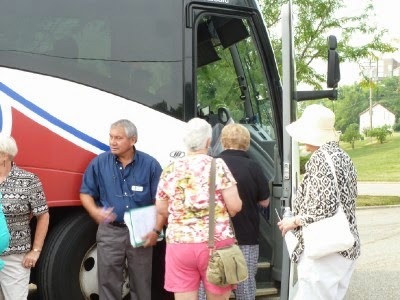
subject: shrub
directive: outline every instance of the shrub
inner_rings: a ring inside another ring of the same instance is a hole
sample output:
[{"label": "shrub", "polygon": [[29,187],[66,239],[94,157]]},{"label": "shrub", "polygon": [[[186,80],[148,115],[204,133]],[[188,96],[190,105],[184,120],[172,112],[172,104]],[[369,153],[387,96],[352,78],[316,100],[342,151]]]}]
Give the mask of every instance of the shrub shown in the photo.
[{"label": "shrub", "polygon": [[359,132],[359,128],[358,124],[355,123],[351,124],[346,128],[346,129],[343,135],[341,135],[341,140],[351,143],[352,149],[354,149],[354,145],[356,140],[360,140],[362,137],[360,133]]},{"label": "shrub", "polygon": [[305,172],[305,165],[306,163],[309,159],[311,155],[311,154],[304,156],[300,156],[300,174],[304,174]]},{"label": "shrub", "polygon": [[386,138],[389,133],[388,129],[384,127],[380,127],[382,128],[375,128],[371,130],[370,129],[369,136],[374,137],[376,137],[379,142],[380,143],[382,144],[386,139]]},{"label": "shrub", "polygon": [[400,119],[398,122],[393,125],[393,131],[398,132],[400,131]]}]

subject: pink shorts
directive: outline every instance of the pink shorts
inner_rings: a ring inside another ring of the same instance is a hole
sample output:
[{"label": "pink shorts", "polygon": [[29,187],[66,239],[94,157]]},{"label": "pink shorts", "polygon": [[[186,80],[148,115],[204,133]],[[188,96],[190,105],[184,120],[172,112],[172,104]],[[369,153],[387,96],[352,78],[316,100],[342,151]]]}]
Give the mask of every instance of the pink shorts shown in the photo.
[{"label": "pink shorts", "polygon": [[[202,279],[206,290],[214,294],[219,295],[223,294],[234,289],[237,285],[231,285],[222,287],[209,283],[206,278],[206,273],[209,257],[208,243],[191,243],[173,244],[167,243],[166,252],[165,282],[164,286],[167,291],[176,292],[188,292],[198,290]],[[229,239],[216,242],[216,248],[224,247],[232,244],[236,241],[233,239]]]}]

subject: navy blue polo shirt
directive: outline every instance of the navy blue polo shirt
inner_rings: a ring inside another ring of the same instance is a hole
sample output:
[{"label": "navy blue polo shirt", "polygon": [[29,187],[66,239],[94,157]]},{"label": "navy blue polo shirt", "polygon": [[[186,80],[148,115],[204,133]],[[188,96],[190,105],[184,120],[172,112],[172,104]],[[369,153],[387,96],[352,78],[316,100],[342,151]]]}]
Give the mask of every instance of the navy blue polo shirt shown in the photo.
[{"label": "navy blue polo shirt", "polygon": [[112,206],[117,216],[116,221],[122,222],[125,211],[133,208],[142,207],[154,204],[157,187],[162,170],[161,166],[157,160],[151,156],[143,152],[136,150],[133,161],[123,168],[122,164],[115,155],[108,151],[99,155],[91,161],[84,174],[82,183],[80,193],[88,194],[92,196],[99,206],[107,208]]},{"label": "navy blue polo shirt", "polygon": [[270,193],[268,184],[268,180],[264,174],[260,166],[255,160],[251,159],[245,151],[237,150],[225,150],[218,156],[223,159],[237,182],[237,186],[240,198],[242,199],[242,210],[232,217],[232,221],[235,231],[235,235],[239,245],[255,245],[259,243],[259,212],[260,208],[257,202],[267,199]]}]

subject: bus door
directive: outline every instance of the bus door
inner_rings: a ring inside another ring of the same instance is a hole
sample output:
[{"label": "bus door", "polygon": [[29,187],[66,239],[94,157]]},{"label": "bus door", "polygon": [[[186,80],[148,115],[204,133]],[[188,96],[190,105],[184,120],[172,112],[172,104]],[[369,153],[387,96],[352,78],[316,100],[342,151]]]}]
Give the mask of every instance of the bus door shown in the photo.
[{"label": "bus door", "polygon": [[192,78],[187,75],[185,79],[187,85],[193,85],[193,94],[184,96],[193,100],[196,108],[192,115],[207,119],[213,127],[213,137],[210,154],[217,155],[223,150],[219,138],[220,132],[225,124],[233,122],[242,124],[251,132],[251,144],[248,154],[260,163],[267,178],[272,196],[269,209],[260,209],[260,256],[257,280],[258,293],[271,293],[271,289],[276,292],[282,275],[282,237],[276,225],[277,221],[274,209],[281,207],[282,185],[281,156],[282,151],[281,98],[281,90],[280,81],[273,52],[261,17],[256,11],[225,9],[206,6],[196,7],[190,9],[185,36],[192,36],[192,43],[186,42],[186,53],[191,52],[194,57],[195,64]]}]

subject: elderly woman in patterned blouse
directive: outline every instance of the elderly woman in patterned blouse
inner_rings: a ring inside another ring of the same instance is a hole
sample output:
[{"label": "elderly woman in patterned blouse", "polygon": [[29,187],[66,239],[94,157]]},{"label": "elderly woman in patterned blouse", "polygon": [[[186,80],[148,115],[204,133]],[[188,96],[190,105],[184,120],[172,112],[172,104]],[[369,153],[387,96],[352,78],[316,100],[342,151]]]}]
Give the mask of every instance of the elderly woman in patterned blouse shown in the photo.
[{"label": "elderly woman in patterned blouse", "polygon": [[[28,289],[31,268],[35,267],[40,255],[41,250],[48,230],[49,218],[48,208],[43,190],[42,185],[38,177],[34,174],[19,168],[13,161],[18,151],[15,140],[11,137],[4,134],[0,134],[0,192],[2,195],[2,204],[8,227],[11,237],[9,246],[1,256],[5,263],[5,267],[0,272],[0,299],[13,299],[18,300],[27,299],[29,288]],[[37,218],[36,230],[34,236],[33,243],[31,243],[30,220],[32,215]]]},{"label": "elderly woman in patterned blouse", "polygon": [[[165,289],[175,293],[175,299],[198,300],[199,283],[203,280],[207,296],[211,300],[228,299],[233,286],[229,285],[223,287],[211,284],[206,279],[206,272],[209,256],[208,242],[209,206],[209,183],[210,169],[212,157],[207,155],[211,140],[212,128],[204,119],[194,118],[187,123],[184,141],[188,151],[187,156],[176,160],[164,169],[161,176],[156,197],[156,204],[157,212],[168,219],[168,227],[166,233],[166,258]],[[215,239],[217,248],[234,244],[234,234],[229,221],[229,215],[233,216],[242,209],[242,202],[239,196],[235,179],[223,160],[219,158],[216,161],[215,202]]]},{"label": "elderly woman in patterned blouse", "polygon": [[[288,132],[294,140],[305,144],[306,150],[313,153],[306,165],[306,170],[303,180],[298,189],[294,202],[294,217],[284,219],[277,224],[284,235],[289,230],[294,230],[299,242],[292,255],[291,259],[298,264],[298,291],[294,299],[301,300],[326,299],[343,299],[347,291],[351,276],[355,268],[355,263],[360,254],[360,243],[355,214],[357,191],[357,176],[355,168],[351,159],[338,145],[338,135],[334,127],[335,115],[331,110],[321,105],[314,104],[307,107],[299,119],[286,127]],[[311,259],[303,255],[304,245],[301,227],[324,218],[333,216],[339,207],[339,202],[345,212],[355,239],[354,246],[345,251],[325,256],[318,259]],[[328,154],[333,161],[337,178],[337,184],[326,157],[324,153]],[[339,195],[337,195],[337,185],[339,189]]]}]

